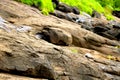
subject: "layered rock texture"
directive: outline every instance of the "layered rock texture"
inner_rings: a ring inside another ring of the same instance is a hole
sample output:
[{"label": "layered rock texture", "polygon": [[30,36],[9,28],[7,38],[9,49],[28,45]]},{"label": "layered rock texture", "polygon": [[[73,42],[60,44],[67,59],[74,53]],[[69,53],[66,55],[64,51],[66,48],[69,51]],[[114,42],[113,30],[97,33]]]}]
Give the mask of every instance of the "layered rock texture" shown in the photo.
[{"label": "layered rock texture", "polygon": [[[83,21],[83,23],[76,23],[76,22],[72,20],[72,22],[64,19],[61,19],[52,15],[46,16],[41,14],[39,10],[35,8],[16,2],[12,0],[0,0],[0,73],[0,80],[120,80],[120,47],[119,36],[118,39],[115,37],[112,39],[108,37],[104,37],[97,34],[92,32],[96,32],[94,31],[88,30],[81,28],[84,26],[88,23],[82,24],[86,21],[80,20],[77,21]],[[104,19],[91,18],[93,22],[91,27],[95,27],[99,29],[104,31],[103,27],[97,27],[95,26],[98,25],[102,25],[107,23],[108,21]],[[80,19],[84,17],[84,19],[88,21],[85,15],[78,15]],[[115,23],[119,24],[119,20]],[[116,27],[116,25],[112,26],[112,27]],[[89,23],[87,26],[90,27]],[[119,28],[119,26],[117,26],[117,28]]]}]

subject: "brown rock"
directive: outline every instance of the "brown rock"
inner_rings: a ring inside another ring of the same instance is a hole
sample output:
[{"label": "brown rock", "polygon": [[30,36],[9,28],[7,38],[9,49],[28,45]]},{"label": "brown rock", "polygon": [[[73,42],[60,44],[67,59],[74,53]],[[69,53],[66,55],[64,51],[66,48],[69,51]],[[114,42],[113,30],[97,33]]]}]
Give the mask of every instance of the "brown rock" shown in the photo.
[{"label": "brown rock", "polygon": [[[116,46],[120,46],[120,44],[118,41],[112,40],[105,38],[93,33],[81,28],[81,26],[77,24],[51,16],[45,16],[41,14],[40,14],[38,10],[11,0],[0,0],[0,14],[2,18],[8,21],[9,21],[6,25],[11,23],[12,25],[17,26],[9,32],[5,31],[4,29],[0,28],[0,70],[2,73],[6,72],[10,74],[14,74],[27,76],[31,77],[44,78],[50,80],[57,80],[55,79],[62,80],[113,80],[111,79],[119,80],[120,78],[120,72],[119,65],[120,67],[120,62],[106,57],[109,55],[116,57],[116,55],[118,60],[119,58],[119,48],[116,48]],[[78,47],[78,49],[77,50],[74,46],[72,50],[68,47],[72,46],[65,46],[67,47],[55,45],[46,41],[42,39],[36,39],[34,35],[38,32],[44,32],[43,30],[47,31],[48,34],[49,32],[51,42],[55,43],[55,44],[59,43],[59,40],[61,40],[68,44],[71,44]],[[28,32],[18,32],[16,29],[18,25],[24,25],[22,24],[33,27],[31,28],[33,29]],[[59,37],[55,38],[56,34]],[[46,30],[46,25],[48,28],[48,30]],[[93,50],[90,49],[95,49]]]},{"label": "brown rock", "polygon": [[61,29],[57,28],[44,28],[42,32],[42,34],[46,37],[48,37],[45,39],[54,44],[61,45],[68,45],[72,44],[72,38],[71,34]]},{"label": "brown rock", "polygon": [[48,80],[46,79],[38,79],[27,77],[15,75],[12,74],[0,73],[0,80]]},{"label": "brown rock", "polygon": [[[4,32],[0,32],[0,34],[3,36],[0,36],[1,37],[0,44],[4,46],[4,47],[6,46],[6,48],[2,49],[0,49],[1,54],[0,55],[0,70],[3,72],[7,72],[15,74],[24,75],[34,77],[39,77],[49,79],[55,79],[55,74],[53,69],[50,64],[45,55],[34,52],[34,50],[32,50],[28,44],[24,43],[24,46],[23,44],[22,37],[20,40],[19,36],[15,38],[14,39],[15,35],[13,35],[18,33],[11,34],[5,35],[4,36]],[[7,45],[7,46],[5,45],[3,44],[6,43]],[[24,33],[23,36],[25,37]],[[8,37],[6,36],[10,36]],[[10,37],[11,36],[11,39]]]}]

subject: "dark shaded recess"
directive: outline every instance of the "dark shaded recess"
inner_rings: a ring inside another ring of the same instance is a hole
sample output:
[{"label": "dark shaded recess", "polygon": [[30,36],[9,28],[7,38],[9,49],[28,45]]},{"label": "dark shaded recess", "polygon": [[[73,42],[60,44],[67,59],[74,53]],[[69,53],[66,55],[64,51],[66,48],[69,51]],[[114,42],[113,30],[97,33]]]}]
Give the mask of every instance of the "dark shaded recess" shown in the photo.
[{"label": "dark shaded recess", "polygon": [[104,32],[109,30],[111,29],[107,27],[97,26],[92,30],[96,33]]},{"label": "dark shaded recess", "polygon": [[94,28],[93,27],[93,32],[95,32],[95,33],[107,38],[114,40],[118,40],[119,42],[120,38],[120,26],[118,25],[113,25],[113,27],[111,28],[107,27],[97,26]]},{"label": "dark shaded recess", "polygon": [[76,7],[72,7],[72,12],[75,14],[80,14],[80,12],[78,8]]},{"label": "dark shaded recess", "polygon": [[120,11],[113,11],[112,14],[117,17],[120,18]]},{"label": "dark shaded recess", "polygon": [[113,28],[120,29],[120,23],[117,25],[113,25]]},{"label": "dark shaded recess", "polygon": [[95,33],[107,38],[114,40],[118,39],[115,37],[117,35],[115,33],[117,32],[115,32],[108,27],[96,26],[97,27],[93,28],[93,30]]},{"label": "dark shaded recess", "polygon": [[116,37],[112,35],[107,33],[108,32],[98,32],[100,33],[96,33],[98,34],[109,39],[113,40],[117,40]]},{"label": "dark shaded recess", "polygon": [[9,52],[5,52],[5,55],[9,57],[13,57],[13,54]]},{"label": "dark shaded recess", "polygon": [[115,25],[113,25],[113,30],[114,34],[111,34],[114,36],[116,36],[114,37],[118,39],[116,40],[120,40],[120,23],[119,23]]},{"label": "dark shaded recess", "polygon": [[43,32],[39,32],[35,34],[39,36],[39,38],[40,38],[46,41],[50,42],[50,37],[47,33]]},{"label": "dark shaded recess", "polygon": [[55,44],[58,45],[62,45],[67,46],[69,45],[65,43],[65,42],[61,40],[57,43]]},{"label": "dark shaded recess", "polygon": [[114,37],[118,38],[116,39],[120,41],[120,33],[117,33],[119,34]]},{"label": "dark shaded recess", "polygon": [[59,5],[59,0],[52,0],[52,2],[56,4],[56,6]]}]

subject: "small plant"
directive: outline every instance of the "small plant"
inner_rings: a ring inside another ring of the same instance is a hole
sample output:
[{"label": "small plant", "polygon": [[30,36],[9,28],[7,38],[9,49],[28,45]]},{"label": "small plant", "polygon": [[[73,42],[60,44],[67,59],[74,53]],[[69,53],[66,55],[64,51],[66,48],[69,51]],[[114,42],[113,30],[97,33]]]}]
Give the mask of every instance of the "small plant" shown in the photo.
[{"label": "small plant", "polygon": [[109,55],[108,54],[107,59],[116,61],[117,59],[115,56]]},{"label": "small plant", "polygon": [[78,53],[78,50],[74,48],[71,48],[71,51],[74,53]]},{"label": "small plant", "polygon": [[115,46],[115,48],[120,48],[120,46]]}]

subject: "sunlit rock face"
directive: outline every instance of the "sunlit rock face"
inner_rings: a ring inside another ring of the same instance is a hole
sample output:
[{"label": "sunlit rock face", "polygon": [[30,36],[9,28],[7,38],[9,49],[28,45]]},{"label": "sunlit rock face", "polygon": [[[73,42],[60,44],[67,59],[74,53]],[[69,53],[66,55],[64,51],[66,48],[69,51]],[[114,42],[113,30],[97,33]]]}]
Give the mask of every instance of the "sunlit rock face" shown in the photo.
[{"label": "sunlit rock face", "polygon": [[[42,15],[38,9],[10,0],[0,0],[0,73],[1,71],[0,78],[2,80],[36,80],[113,80],[111,79],[119,80],[120,78],[120,45],[119,41],[107,38],[97,35],[97,34],[82,28],[83,24],[79,24],[73,21],[73,22],[64,19],[60,19],[56,17],[51,15],[47,16]],[[100,27],[101,22],[97,23],[93,22],[91,26],[98,28],[99,25]],[[92,18],[84,17],[82,21],[91,20]],[[111,27],[117,28],[119,27],[115,25]],[[91,21],[95,21],[99,19],[94,19]],[[106,31],[106,27],[105,30],[102,31]],[[76,16],[73,17],[76,18]]]}]

